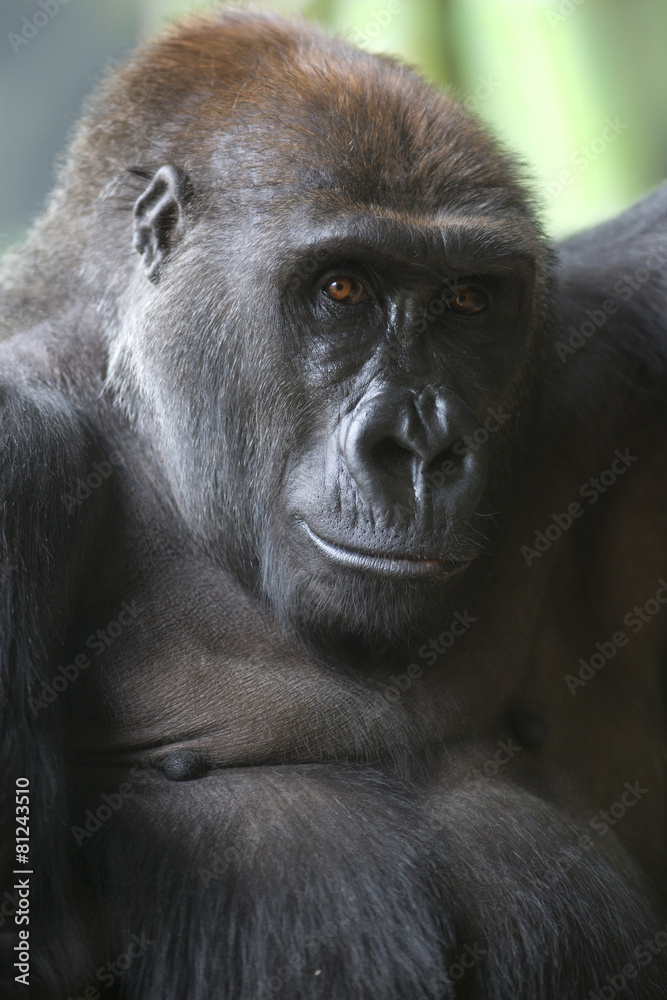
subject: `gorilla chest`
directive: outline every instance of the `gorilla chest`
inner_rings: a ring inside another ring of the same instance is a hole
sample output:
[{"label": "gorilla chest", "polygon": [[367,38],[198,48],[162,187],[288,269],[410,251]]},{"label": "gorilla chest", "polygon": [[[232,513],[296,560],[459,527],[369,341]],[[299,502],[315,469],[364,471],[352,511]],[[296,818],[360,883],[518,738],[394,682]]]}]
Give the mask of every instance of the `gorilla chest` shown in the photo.
[{"label": "gorilla chest", "polygon": [[148,594],[122,603],[142,612],[134,617],[104,613],[98,617],[106,623],[81,640],[86,653],[72,658],[72,678],[67,693],[75,735],[75,757],[98,757],[100,762],[154,764],[173,752],[187,750],[203,755],[211,766],[225,767],[348,759],[366,761],[389,757],[408,741],[419,742],[421,735],[409,722],[406,704],[395,705],[383,695],[387,685],[344,670],[324,667],[302,646],[271,630],[260,614],[255,613],[250,624],[247,606],[239,616],[209,595],[193,592],[186,601],[182,591],[178,600],[166,602]]}]

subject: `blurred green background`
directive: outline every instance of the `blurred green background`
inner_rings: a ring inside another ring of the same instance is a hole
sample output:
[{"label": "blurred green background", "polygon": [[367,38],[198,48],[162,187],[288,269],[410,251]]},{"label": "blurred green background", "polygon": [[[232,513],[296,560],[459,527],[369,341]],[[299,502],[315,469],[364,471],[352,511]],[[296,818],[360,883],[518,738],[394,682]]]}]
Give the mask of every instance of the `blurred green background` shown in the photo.
[{"label": "blurred green background", "polygon": [[[444,0],[274,0],[256,5],[287,13],[301,11],[370,50],[392,52],[412,63],[437,85],[449,87],[525,160],[541,200],[548,228],[556,235],[566,234],[620,211],[660,182],[667,173],[667,136],[665,107],[667,94],[667,0]],[[123,57],[136,42],[161,30],[169,19],[187,10],[204,10],[213,4],[201,0],[1,0],[0,21],[0,249],[18,238],[38,211],[52,183],[54,158],[63,148],[82,101],[110,62]]]}]

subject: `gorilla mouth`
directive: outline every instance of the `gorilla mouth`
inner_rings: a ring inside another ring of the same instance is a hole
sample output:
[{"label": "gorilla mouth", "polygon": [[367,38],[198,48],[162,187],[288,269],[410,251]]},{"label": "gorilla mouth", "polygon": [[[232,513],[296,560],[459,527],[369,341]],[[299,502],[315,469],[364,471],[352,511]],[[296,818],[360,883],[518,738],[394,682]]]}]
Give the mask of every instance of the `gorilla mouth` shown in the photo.
[{"label": "gorilla mouth", "polygon": [[468,565],[470,561],[460,562],[437,558],[418,558],[413,556],[385,555],[364,552],[344,547],[326,540],[314,532],[304,520],[299,522],[315,545],[331,560],[346,567],[389,576],[405,576],[450,575],[463,569]]}]

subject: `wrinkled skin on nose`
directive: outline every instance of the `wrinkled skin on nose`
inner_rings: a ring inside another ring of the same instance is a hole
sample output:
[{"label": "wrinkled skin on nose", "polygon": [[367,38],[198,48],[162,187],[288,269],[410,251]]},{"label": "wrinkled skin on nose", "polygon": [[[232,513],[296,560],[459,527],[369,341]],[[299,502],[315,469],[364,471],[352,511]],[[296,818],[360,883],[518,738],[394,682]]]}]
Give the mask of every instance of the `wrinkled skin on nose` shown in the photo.
[{"label": "wrinkled skin on nose", "polygon": [[484,488],[486,469],[486,450],[478,447],[471,451],[467,443],[479,425],[476,415],[463,399],[447,388],[428,385],[419,391],[386,385],[367,393],[339,425],[339,445],[347,470],[371,508],[380,511],[398,507],[423,513],[428,507],[445,517],[468,517],[474,511]]}]

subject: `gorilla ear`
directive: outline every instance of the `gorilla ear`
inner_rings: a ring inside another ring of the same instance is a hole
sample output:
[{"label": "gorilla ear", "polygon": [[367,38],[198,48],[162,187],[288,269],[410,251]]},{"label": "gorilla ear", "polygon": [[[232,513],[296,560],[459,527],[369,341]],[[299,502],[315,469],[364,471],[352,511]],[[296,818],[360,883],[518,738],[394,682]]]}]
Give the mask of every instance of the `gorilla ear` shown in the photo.
[{"label": "gorilla ear", "polygon": [[159,280],[161,266],[170,251],[182,237],[185,231],[183,207],[194,192],[188,175],[180,169],[171,165],[164,165],[154,175],[149,185],[136,202],[134,208],[134,247],[142,257],[143,268],[149,280],[155,283]]}]

